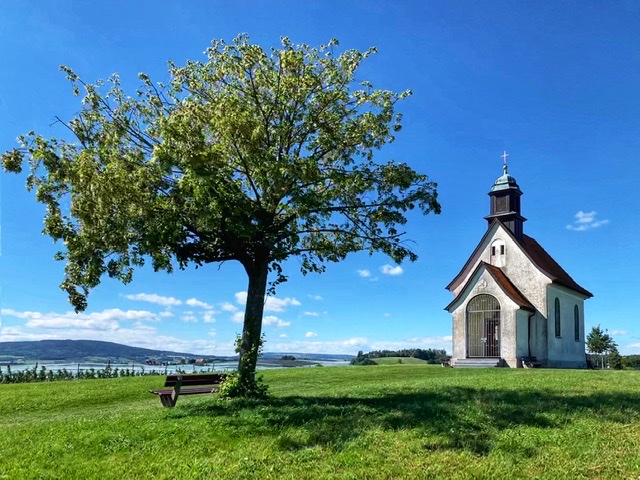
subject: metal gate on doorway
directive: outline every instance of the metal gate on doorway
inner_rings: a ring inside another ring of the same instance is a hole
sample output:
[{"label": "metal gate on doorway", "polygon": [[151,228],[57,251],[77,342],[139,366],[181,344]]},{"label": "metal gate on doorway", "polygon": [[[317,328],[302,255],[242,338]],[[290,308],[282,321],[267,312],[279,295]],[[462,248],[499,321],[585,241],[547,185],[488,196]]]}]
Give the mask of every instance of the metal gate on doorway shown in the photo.
[{"label": "metal gate on doorway", "polygon": [[475,297],[468,303],[466,312],[467,322],[467,357],[500,357],[500,305],[497,299],[490,295],[482,294]]}]

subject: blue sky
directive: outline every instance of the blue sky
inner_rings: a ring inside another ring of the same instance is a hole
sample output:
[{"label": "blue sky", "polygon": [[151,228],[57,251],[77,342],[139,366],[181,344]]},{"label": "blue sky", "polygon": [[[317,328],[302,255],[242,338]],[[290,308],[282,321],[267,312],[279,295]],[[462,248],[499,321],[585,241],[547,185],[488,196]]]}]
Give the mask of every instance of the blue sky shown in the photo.
[{"label": "blue sky", "polygon": [[[118,71],[126,89],[135,90],[138,72],[147,72],[155,81],[167,79],[166,60],[204,59],[203,52],[214,37],[230,40],[242,31],[264,46],[277,45],[284,34],[295,43],[323,44],[335,36],[343,49],[376,46],[380,52],[364,64],[359,75],[379,88],[414,91],[414,95],[399,105],[405,124],[395,143],[379,152],[376,159],[406,161],[438,183],[442,215],[410,216],[406,231],[420,260],[398,267],[381,255],[353,254],[340,264],[329,264],[325,274],[301,276],[297,258],[284,266],[289,279],[266,304],[265,331],[268,351],[348,353],[379,348],[451,348],[451,318],[444,308],[452,298],[445,287],[458,272],[486,230],[490,186],[502,172],[502,151],[510,152],[509,169],[523,190],[522,207],[526,233],[535,238],[583,286],[596,295],[585,304],[587,329],[598,324],[612,332],[623,354],[640,353],[640,324],[635,302],[640,286],[639,230],[640,212],[640,2],[633,1],[455,1],[308,1],[278,1],[192,2],[144,1],[79,2],[5,1],[0,8],[0,151],[14,148],[17,135],[33,130],[47,136],[64,134],[54,123],[55,115],[68,120],[80,107],[58,65],[67,64],[90,83]],[[63,276],[63,264],[52,259],[57,247],[41,233],[43,209],[24,188],[25,176],[1,174],[1,306],[0,341],[63,338],[109,340],[139,346],[212,354],[231,354],[233,337],[239,330],[247,278],[238,263],[166,274],[142,268],[127,287],[107,278],[90,296],[88,311],[76,316],[58,286]]]}]

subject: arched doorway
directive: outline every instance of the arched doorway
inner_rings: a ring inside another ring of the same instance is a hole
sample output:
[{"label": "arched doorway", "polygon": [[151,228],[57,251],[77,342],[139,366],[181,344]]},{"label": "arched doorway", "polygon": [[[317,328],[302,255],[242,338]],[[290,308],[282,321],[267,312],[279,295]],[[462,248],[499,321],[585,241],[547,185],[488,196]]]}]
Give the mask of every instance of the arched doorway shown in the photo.
[{"label": "arched doorway", "polygon": [[481,294],[471,299],[468,304],[466,310],[467,326],[467,357],[500,357],[500,305],[497,299],[491,295]]}]

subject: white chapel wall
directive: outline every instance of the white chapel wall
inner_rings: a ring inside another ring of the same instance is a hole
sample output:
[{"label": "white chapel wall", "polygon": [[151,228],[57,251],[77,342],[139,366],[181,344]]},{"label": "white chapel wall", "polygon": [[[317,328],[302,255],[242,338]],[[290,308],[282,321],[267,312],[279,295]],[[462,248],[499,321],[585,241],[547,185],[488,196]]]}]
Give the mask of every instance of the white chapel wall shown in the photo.
[{"label": "white chapel wall", "polygon": [[[547,303],[548,311],[547,321],[548,331],[547,339],[548,347],[548,367],[565,367],[582,368],[586,367],[585,349],[584,314],[584,298],[568,289],[552,284],[548,288],[548,299]],[[555,301],[558,297],[560,304],[561,336],[555,337]],[[579,315],[579,340],[575,342],[574,317],[574,309],[577,304]]]},{"label": "white chapel wall", "polygon": [[499,230],[501,239],[505,241],[505,254],[504,265],[502,269],[507,276],[511,281],[519,290],[533,305],[536,309],[546,316],[547,312],[546,293],[546,287],[552,281],[537,268],[521,249],[511,236],[505,234],[503,230]]}]

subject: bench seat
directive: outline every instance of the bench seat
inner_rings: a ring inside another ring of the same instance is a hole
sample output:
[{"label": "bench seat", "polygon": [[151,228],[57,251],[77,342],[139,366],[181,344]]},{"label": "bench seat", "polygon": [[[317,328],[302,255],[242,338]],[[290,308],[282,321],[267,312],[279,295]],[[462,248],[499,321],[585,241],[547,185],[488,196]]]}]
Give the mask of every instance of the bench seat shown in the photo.
[{"label": "bench seat", "polygon": [[223,374],[174,374],[166,376],[164,387],[174,387],[170,389],[169,388],[148,391],[153,394],[158,395],[163,406],[169,408],[174,407],[180,395],[207,394],[213,393],[219,391],[221,383],[226,379],[227,375]]}]

